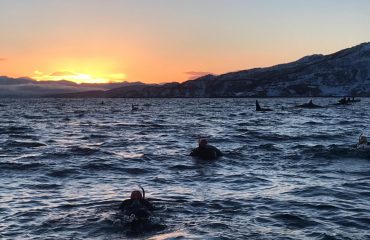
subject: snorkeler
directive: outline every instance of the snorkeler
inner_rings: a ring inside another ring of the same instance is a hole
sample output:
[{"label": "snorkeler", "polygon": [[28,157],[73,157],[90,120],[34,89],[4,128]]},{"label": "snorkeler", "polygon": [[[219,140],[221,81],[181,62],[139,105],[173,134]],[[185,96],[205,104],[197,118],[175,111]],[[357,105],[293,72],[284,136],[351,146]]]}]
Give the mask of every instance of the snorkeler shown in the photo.
[{"label": "snorkeler", "polygon": [[119,209],[123,212],[124,215],[134,218],[136,220],[145,220],[149,218],[152,214],[152,212],[154,208],[151,203],[147,200],[145,198],[145,192],[143,188],[142,189],[143,193],[137,190],[131,192],[131,194],[130,199],[127,199],[123,201],[120,205]]},{"label": "snorkeler", "polygon": [[142,189],[142,193],[137,190],[131,192],[130,199],[126,199],[120,204],[119,208],[121,212],[126,217],[122,219],[123,221],[123,225],[128,232],[134,234],[141,234],[144,232],[154,231],[158,231],[165,230],[166,226],[161,218],[159,218],[152,213],[155,209],[151,203],[145,198],[145,193],[144,188],[140,187]]},{"label": "snorkeler", "polygon": [[370,142],[368,142],[368,140],[366,136],[362,133],[361,133],[359,137],[358,142],[355,146],[354,144],[354,148],[360,150],[369,150],[370,148]]},{"label": "snorkeler", "polygon": [[198,147],[192,150],[192,151],[190,154],[190,156],[198,157],[205,160],[211,160],[216,159],[219,157],[223,156],[223,154],[220,150],[215,147],[211,145],[209,145],[207,140],[203,138],[202,138],[198,140]]},{"label": "snorkeler", "polygon": [[359,143],[358,141],[357,147],[359,148],[364,147],[369,145],[367,144],[369,144],[366,136],[362,133],[361,134],[359,137]]}]

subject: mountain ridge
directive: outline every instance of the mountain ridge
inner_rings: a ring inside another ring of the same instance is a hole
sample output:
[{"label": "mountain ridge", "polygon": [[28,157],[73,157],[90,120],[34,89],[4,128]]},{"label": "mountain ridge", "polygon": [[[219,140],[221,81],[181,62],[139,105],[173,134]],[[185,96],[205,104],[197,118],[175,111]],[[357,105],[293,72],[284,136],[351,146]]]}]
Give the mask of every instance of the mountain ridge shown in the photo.
[{"label": "mountain ridge", "polygon": [[[198,78],[180,83],[176,82],[162,84],[124,83],[115,87],[104,87],[93,85],[85,85],[85,91],[77,91],[79,88],[75,88],[70,92],[60,92],[54,91],[40,95],[44,97],[79,98],[88,97],[133,98],[155,98],[206,97],[327,97],[350,96],[370,96],[370,43],[367,42],[326,55],[316,54],[305,56],[295,61],[262,68],[255,68],[231,72],[218,75],[213,75],[209,74]],[[24,78],[17,81],[23,82],[32,81],[32,79]],[[0,78],[0,96],[1,94],[1,76]]]},{"label": "mountain ridge", "polygon": [[[123,87],[106,91],[96,96],[99,97],[156,98],[177,97],[305,97],[370,96],[370,43],[362,43],[362,44],[335,52],[327,55],[315,54],[303,57],[295,61],[263,68],[256,68],[226,73],[219,75],[208,75],[181,83],[170,83],[159,85],[144,85]],[[68,95],[68,97],[73,97],[73,95]],[[79,97],[84,96],[81,93]]]},{"label": "mountain ridge", "polygon": [[26,77],[14,78],[9,77],[5,76],[0,76],[0,97],[36,97],[52,95],[64,94],[68,93],[71,94],[76,93],[89,92],[93,91],[97,93],[100,91],[106,91],[115,88],[132,85],[139,85],[144,83],[138,82],[129,82],[111,83],[103,84],[83,83],[79,84],[67,80],[53,81],[37,81],[31,78]]}]

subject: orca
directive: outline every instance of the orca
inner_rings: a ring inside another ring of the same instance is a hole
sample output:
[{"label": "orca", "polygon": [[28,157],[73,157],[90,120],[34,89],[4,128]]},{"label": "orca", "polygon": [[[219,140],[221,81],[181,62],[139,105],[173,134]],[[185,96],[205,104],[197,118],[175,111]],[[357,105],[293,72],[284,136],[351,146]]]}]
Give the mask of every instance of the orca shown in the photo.
[{"label": "orca", "polygon": [[256,111],[264,112],[269,111],[274,111],[272,109],[266,108],[262,108],[259,104],[258,100],[256,100]]},{"label": "orca", "polygon": [[312,109],[323,108],[322,106],[314,104],[312,101],[311,99],[309,102],[304,104],[294,106],[297,108],[305,108]]}]

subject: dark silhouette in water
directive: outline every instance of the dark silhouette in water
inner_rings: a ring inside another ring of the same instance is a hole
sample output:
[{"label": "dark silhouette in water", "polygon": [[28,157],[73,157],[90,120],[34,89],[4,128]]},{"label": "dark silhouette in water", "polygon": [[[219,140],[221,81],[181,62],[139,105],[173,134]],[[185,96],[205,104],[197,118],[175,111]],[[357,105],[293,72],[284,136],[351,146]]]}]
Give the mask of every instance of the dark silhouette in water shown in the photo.
[{"label": "dark silhouette in water", "polygon": [[259,103],[257,99],[256,101],[256,111],[264,112],[269,111],[274,111],[272,109],[266,108],[262,108]]},{"label": "dark silhouette in water", "polygon": [[337,104],[334,105],[348,105],[354,103],[362,101],[359,99],[355,99],[355,97],[352,97],[352,100],[349,96],[348,98],[344,97],[340,99]]},{"label": "dark silhouette in water", "polygon": [[152,212],[154,209],[150,202],[145,199],[145,192],[143,189],[143,193],[142,195],[140,191],[135,191],[131,192],[131,196],[130,199],[124,200],[121,204],[119,208],[123,213],[123,214],[127,216],[134,217],[137,219],[145,219],[149,218],[152,214]]},{"label": "dark silhouette in water", "polygon": [[122,202],[119,207],[122,214],[130,219],[126,222],[124,226],[128,228],[131,233],[142,233],[148,231],[156,231],[163,230],[166,226],[152,221],[151,222],[151,217],[153,217],[153,212],[155,209],[151,203],[145,198],[145,192],[142,187],[142,193],[136,190],[131,192],[130,199],[127,199]]},{"label": "dark silhouette in water", "polygon": [[136,111],[140,110],[139,107],[135,106],[137,105],[132,104],[131,107],[131,111]]},{"label": "dark silhouette in water", "polygon": [[355,148],[360,149],[370,149],[370,143],[369,143],[367,138],[362,132],[361,135],[360,134],[358,144],[355,145]]},{"label": "dark silhouette in water", "polygon": [[338,104],[341,105],[346,105],[350,103],[351,102],[344,97],[338,101]]},{"label": "dark silhouette in water", "polygon": [[199,139],[198,143],[198,147],[192,150],[192,151],[190,154],[190,156],[197,157],[204,160],[213,160],[218,158],[219,157],[223,156],[223,154],[220,150],[215,147],[211,145],[208,145],[208,141],[205,139]]},{"label": "dark silhouette in water", "polygon": [[295,106],[297,108],[306,108],[310,109],[323,108],[322,106],[314,104],[311,99],[309,102],[304,104]]},{"label": "dark silhouette in water", "polygon": [[352,97],[351,103],[352,102],[360,102],[362,100],[358,99],[355,99],[355,97]]}]

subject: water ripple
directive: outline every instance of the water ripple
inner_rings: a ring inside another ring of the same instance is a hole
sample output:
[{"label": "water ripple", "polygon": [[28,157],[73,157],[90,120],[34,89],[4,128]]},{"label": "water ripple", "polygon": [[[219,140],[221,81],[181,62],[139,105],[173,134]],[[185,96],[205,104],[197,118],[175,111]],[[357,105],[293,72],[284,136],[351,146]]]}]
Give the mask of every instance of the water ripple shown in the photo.
[{"label": "water ripple", "polygon": [[[101,99],[3,99],[0,105],[0,203],[0,238],[5,239],[226,239],[369,239],[370,235],[367,230],[370,223],[370,152],[352,149],[361,131],[369,135],[370,123],[364,120],[370,117],[369,98],[349,107],[333,107],[323,110],[279,109],[283,106],[294,106],[308,99],[269,99],[269,106],[277,110],[262,114],[254,112],[254,99],[104,99],[104,106]],[[156,207],[156,221],[162,227],[140,234],[133,234],[126,228],[118,211],[118,206],[140,184],[146,189],[146,195]],[[207,137],[210,143],[219,147],[226,154],[217,161],[204,161],[187,156],[192,148],[196,147],[198,137]],[[331,104],[335,99],[316,99],[320,105]],[[143,111],[131,112],[131,104],[137,104]]]}]

